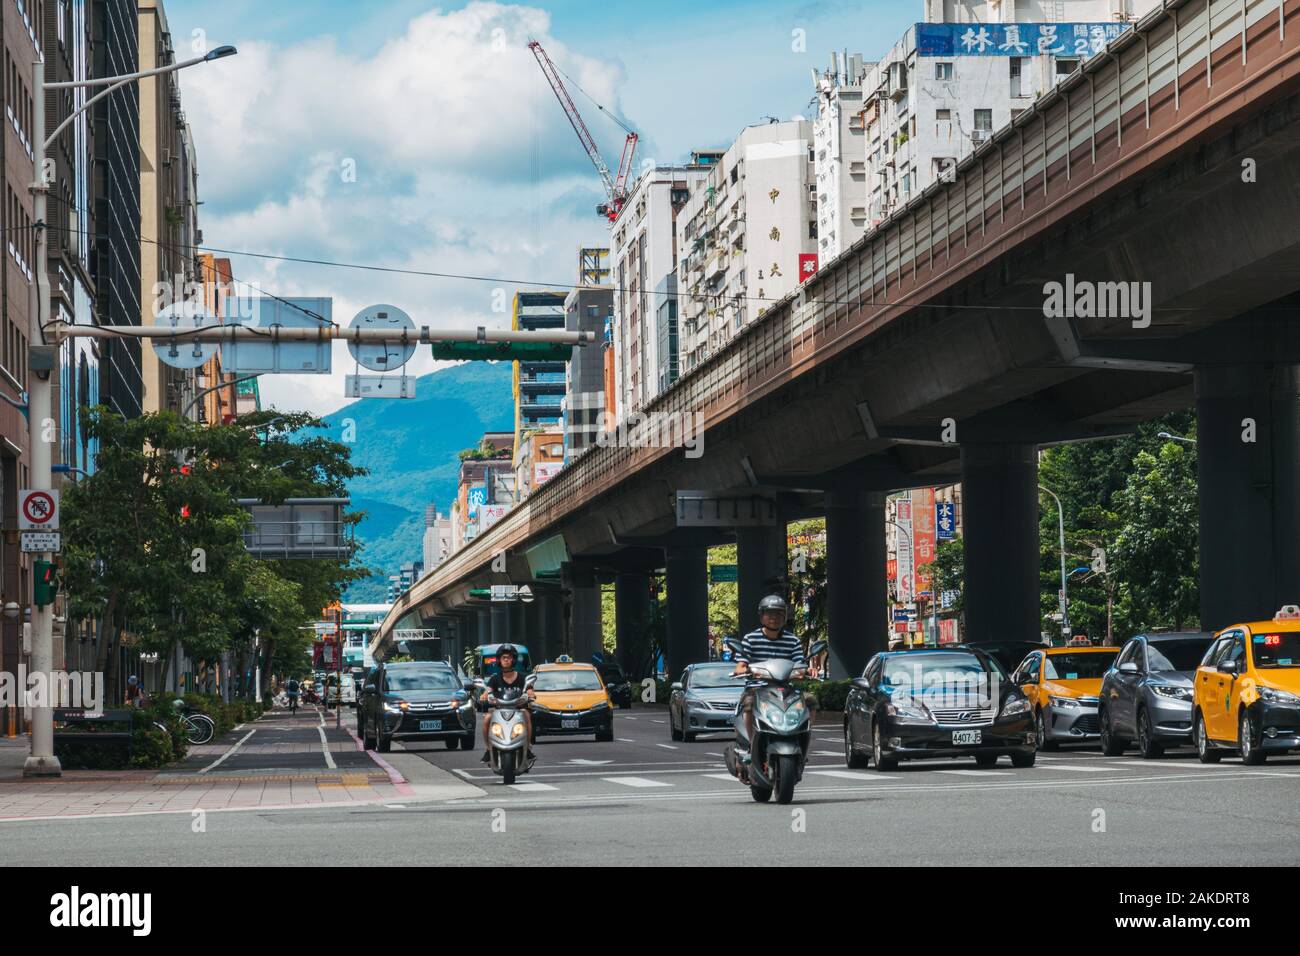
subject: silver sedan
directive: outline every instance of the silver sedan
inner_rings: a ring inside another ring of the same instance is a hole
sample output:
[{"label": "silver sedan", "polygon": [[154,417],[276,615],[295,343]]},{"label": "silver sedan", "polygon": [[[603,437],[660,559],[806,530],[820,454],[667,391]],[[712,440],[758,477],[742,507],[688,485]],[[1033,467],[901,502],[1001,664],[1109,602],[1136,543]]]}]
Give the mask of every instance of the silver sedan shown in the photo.
[{"label": "silver sedan", "polygon": [[679,681],[672,684],[669,702],[670,739],[692,742],[699,733],[732,732],[736,707],[745,685],[745,679],[730,676],[735,667],[734,662],[710,662],[689,665],[684,671]]}]

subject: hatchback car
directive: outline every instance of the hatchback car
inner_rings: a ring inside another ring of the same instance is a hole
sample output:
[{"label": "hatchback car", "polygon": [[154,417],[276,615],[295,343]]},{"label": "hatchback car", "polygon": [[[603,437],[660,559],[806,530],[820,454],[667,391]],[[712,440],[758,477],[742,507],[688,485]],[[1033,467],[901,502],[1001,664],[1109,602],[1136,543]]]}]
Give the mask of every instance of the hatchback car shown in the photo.
[{"label": "hatchback car", "polygon": [[1134,741],[1144,759],[1160,756],[1166,747],[1191,744],[1193,677],[1197,666],[1213,639],[1212,633],[1192,632],[1172,632],[1135,636],[1126,643],[1103,678],[1100,692],[1099,714],[1100,742],[1103,754],[1117,757]]},{"label": "hatchback car", "polygon": [[1220,632],[1195,671],[1193,705],[1193,735],[1201,762],[1217,763],[1225,750],[1237,750],[1246,765],[1261,765],[1270,753],[1282,753],[1300,749],[1300,607],[1286,606],[1271,620],[1234,625]]},{"label": "hatchback car", "polygon": [[590,664],[574,663],[565,655],[555,662],[538,665],[527,680],[533,701],[531,709],[534,739],[546,735],[594,734],[598,741],[613,741],[613,703],[596,667]]},{"label": "hatchback car", "polygon": [[732,731],[736,708],[746,684],[745,677],[732,677],[736,664],[710,662],[689,665],[684,670],[679,681],[672,684],[668,707],[671,740],[692,742],[699,733],[725,732]]},{"label": "hatchback car", "polygon": [[358,733],[365,748],[388,752],[393,740],[410,742],[443,740],[448,749],[473,749],[475,738],[475,703],[454,670],[444,662],[406,662],[379,666],[367,682],[358,711]]},{"label": "hatchback car", "polygon": [[1062,742],[1091,742],[1099,739],[1100,727],[1098,711],[1102,678],[1118,654],[1118,648],[1068,646],[1041,649],[1030,654],[1015,672],[1013,679],[1032,703],[1039,749],[1053,750]]},{"label": "hatchback car", "polygon": [[875,654],[860,677],[854,679],[846,701],[843,726],[845,763],[852,769],[874,764],[878,771],[894,770],[902,759],[973,757],[979,767],[992,767],[1000,756],[1009,756],[1014,767],[1027,768],[1036,762],[1036,741],[1030,702],[1014,685],[995,659],[976,649],[928,648]]}]

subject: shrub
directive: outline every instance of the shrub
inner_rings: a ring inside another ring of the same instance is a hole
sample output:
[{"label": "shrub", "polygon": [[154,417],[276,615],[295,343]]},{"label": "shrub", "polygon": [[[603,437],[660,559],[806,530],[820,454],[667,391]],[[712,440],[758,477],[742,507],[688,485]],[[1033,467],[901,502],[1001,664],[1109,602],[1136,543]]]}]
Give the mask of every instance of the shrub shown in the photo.
[{"label": "shrub", "polygon": [[129,766],[137,768],[159,768],[174,759],[175,750],[174,735],[151,725],[134,731],[132,742],[132,749]]}]

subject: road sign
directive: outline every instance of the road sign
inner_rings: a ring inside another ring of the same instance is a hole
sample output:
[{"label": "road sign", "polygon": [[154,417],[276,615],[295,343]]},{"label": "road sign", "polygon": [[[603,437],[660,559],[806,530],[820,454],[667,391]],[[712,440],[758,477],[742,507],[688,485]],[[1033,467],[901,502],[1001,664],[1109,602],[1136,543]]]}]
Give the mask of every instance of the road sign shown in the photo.
[{"label": "road sign", "polygon": [[527,585],[518,586],[517,594],[518,599],[525,603],[530,603],[534,600],[534,596],[532,592],[531,587]]},{"label": "road sign", "polygon": [[517,586],[513,585],[491,585],[491,600],[495,602],[502,601],[512,601],[516,599],[518,590]]},{"label": "road sign", "polygon": [[[182,369],[194,369],[205,365],[216,353],[219,347],[217,343],[209,342],[203,343],[184,338],[173,339],[153,338],[150,343],[160,361],[169,366]],[[154,326],[175,328],[182,330],[221,324],[218,319],[204,310],[201,303],[195,299],[168,306],[160,311],[153,322]]]},{"label": "road sign", "polygon": [[57,532],[21,532],[20,537],[20,550],[24,553],[59,553],[61,549],[61,535]]},{"label": "road sign", "polygon": [[571,358],[573,346],[568,344],[543,342],[494,342],[438,341],[431,344],[434,359],[447,360],[567,361]]},{"label": "road sign", "polygon": [[735,564],[715,564],[709,566],[709,578],[711,583],[730,582],[734,582],[738,581],[738,566]]},{"label": "road sign", "polygon": [[[352,398],[370,398],[415,399],[416,379],[405,375],[394,376],[376,375],[347,375],[345,381],[345,396]],[[375,346],[365,346],[365,348],[375,348]]]},{"label": "road sign", "polygon": [[18,521],[20,531],[57,531],[59,527],[59,517],[58,510],[59,494],[58,490],[34,489],[20,490]]},{"label": "road sign", "polygon": [[[223,371],[244,375],[255,374],[330,374],[332,339],[322,337],[318,340],[300,341],[275,340],[276,329],[332,329],[332,298],[279,299],[266,296],[257,296],[241,300],[240,305],[251,305],[251,315],[227,314],[225,322],[240,324],[266,332],[264,341],[221,342],[221,360]],[[227,312],[240,311],[233,296],[226,300]]]},{"label": "road sign", "polygon": [[[348,346],[350,354],[361,365],[374,371],[387,371],[404,366],[415,353],[416,346],[414,342],[406,344],[390,343],[360,344],[350,340]],[[399,308],[384,303],[367,307],[358,312],[349,325],[349,329],[375,329],[400,332],[403,328],[415,332],[416,327],[409,315]],[[412,337],[418,339],[418,333]]]}]

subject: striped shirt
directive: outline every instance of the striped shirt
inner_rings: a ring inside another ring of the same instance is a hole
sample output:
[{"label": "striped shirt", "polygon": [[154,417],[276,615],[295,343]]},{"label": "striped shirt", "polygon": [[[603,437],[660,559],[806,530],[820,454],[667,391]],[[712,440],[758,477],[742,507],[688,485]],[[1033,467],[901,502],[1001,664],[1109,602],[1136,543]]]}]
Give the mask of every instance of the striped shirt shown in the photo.
[{"label": "striped shirt", "polygon": [[784,631],[775,639],[769,638],[761,628],[747,633],[742,640],[742,651],[738,658],[746,663],[774,659],[789,660],[797,664],[806,664],[801,641],[791,631]]}]

